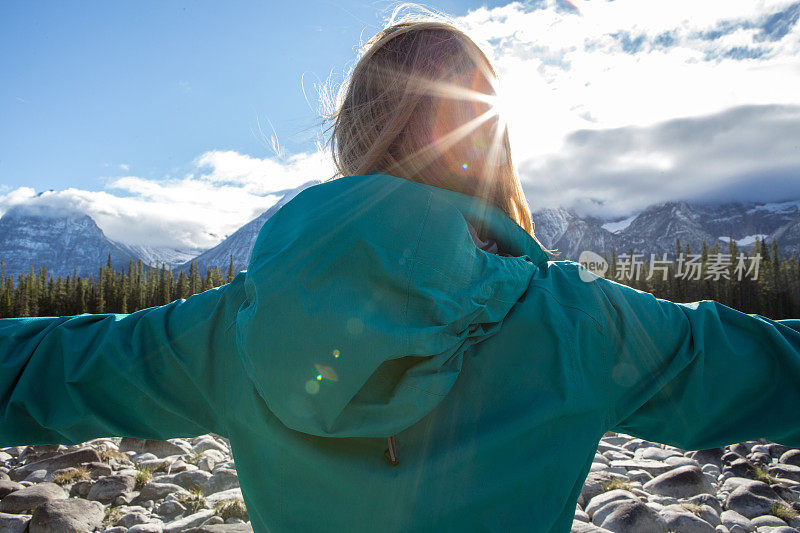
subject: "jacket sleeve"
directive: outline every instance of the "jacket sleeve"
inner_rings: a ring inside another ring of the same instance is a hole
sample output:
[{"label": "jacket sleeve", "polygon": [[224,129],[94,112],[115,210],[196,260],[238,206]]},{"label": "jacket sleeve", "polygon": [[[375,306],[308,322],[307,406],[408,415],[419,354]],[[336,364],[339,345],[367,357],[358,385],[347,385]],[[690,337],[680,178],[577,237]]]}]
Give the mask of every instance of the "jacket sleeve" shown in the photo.
[{"label": "jacket sleeve", "polygon": [[595,280],[604,295],[606,318],[606,376],[610,407],[606,427],[615,431],[689,450],[704,449],[761,438],[797,448],[800,444],[800,320],[772,320],[756,314],[745,314],[710,299],[689,303],[674,303],[612,281],[600,278]]},{"label": "jacket sleeve", "polygon": [[212,432],[224,435],[224,399],[232,373],[228,370],[235,362],[234,327],[236,312],[244,297],[242,272],[229,284],[162,306],[149,308],[130,314],[104,314],[0,320],[0,446],[31,444],[74,444],[105,436],[127,436],[157,440]]}]

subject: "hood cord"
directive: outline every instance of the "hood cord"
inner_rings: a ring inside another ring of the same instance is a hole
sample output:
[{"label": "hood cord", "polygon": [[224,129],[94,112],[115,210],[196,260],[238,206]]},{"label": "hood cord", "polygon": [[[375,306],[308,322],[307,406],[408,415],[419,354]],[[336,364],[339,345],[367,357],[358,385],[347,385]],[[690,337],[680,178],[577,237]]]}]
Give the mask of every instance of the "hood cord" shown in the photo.
[{"label": "hood cord", "polygon": [[400,463],[397,459],[397,449],[396,445],[395,436],[391,436],[387,438],[388,444],[388,449],[385,450],[384,455],[388,462],[393,466],[396,466]]}]

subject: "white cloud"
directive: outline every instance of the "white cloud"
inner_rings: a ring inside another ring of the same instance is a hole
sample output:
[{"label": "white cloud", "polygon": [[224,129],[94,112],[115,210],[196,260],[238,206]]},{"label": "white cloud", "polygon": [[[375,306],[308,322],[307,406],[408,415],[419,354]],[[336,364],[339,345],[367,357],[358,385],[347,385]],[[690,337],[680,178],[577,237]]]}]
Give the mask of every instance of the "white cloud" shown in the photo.
[{"label": "white cloud", "polygon": [[177,179],[152,180],[134,176],[115,178],[108,183],[103,191],[89,191],[71,188],[59,191],[48,191],[38,195],[32,188],[22,187],[0,194],[0,213],[17,204],[35,205],[58,209],[73,209],[89,214],[110,238],[124,243],[190,249],[209,248],[275,203],[286,189],[291,189],[313,179],[327,179],[333,172],[329,158],[322,152],[296,154],[284,162],[257,158],[231,151],[205,152],[194,161],[195,171]]},{"label": "white cloud", "polygon": [[[690,191],[712,190],[773,164],[751,147],[770,145],[787,121],[796,126],[800,120],[794,111],[781,119],[758,124],[770,130],[748,131],[732,123],[714,139],[700,140],[697,146],[677,143],[665,148],[648,140],[650,134],[667,143],[669,130],[662,127],[680,117],[708,117],[751,105],[800,104],[800,3],[795,0],[726,0],[703,2],[692,0],[629,0],[573,2],[580,10],[565,9],[562,0],[545,0],[528,5],[515,2],[498,8],[479,8],[458,20],[467,32],[482,42],[500,76],[506,108],[514,110],[508,117],[514,158],[534,207],[562,205],[600,214],[603,210],[618,212],[646,202],[663,200],[665,195],[685,194],[686,189],[669,191],[655,180],[651,195],[643,188],[636,199],[625,193],[626,185],[644,171],[672,174],[690,159],[698,165],[690,170],[691,181],[675,179]],[[578,149],[572,134],[584,130],[598,132],[597,142],[608,142],[607,146],[593,144],[591,154]],[[798,171],[800,164],[792,146],[778,141],[775,157],[789,159]],[[616,142],[614,130],[636,131],[626,144]],[[711,117],[687,125],[698,129],[714,122]],[[609,180],[607,188],[597,179]],[[580,168],[586,180],[573,170]]]},{"label": "white cloud", "polygon": [[[741,1],[697,2],[693,0],[584,2],[579,13],[558,10],[556,0],[550,0],[533,9],[516,2],[496,9],[479,8],[459,20],[471,34],[487,43],[515,113],[509,118],[516,153],[526,157],[552,152],[564,136],[578,127],[599,128],[649,124],[678,117],[705,114],[744,104],[800,103],[800,66],[797,55],[800,50],[800,28],[796,23],[778,40],[764,40],[764,32],[770,29],[768,15],[796,5],[786,1]],[[764,49],[764,57],[747,61],[734,56],[753,52],[736,48]],[[713,40],[708,34],[714,30],[721,35]]]},{"label": "white cloud", "polygon": [[[800,193],[787,185],[786,176],[800,176],[800,157],[796,142],[800,133],[800,46],[799,3],[780,0],[725,0],[701,2],[694,0],[627,0],[578,2],[579,12],[564,9],[561,0],[543,0],[530,7],[516,2],[492,9],[478,8],[457,21],[485,47],[500,75],[511,132],[514,158],[533,208],[562,205],[597,215],[622,215],[653,202],[690,196],[722,197],[720,190],[747,199],[757,193]],[[281,192],[313,179],[326,179],[334,173],[329,155],[318,151],[280,159],[258,158],[232,151],[210,151],[195,158],[192,171],[181,177],[155,180],[134,176],[112,178],[101,192],[70,189],[37,195],[31,188],[0,189],[0,212],[18,203],[78,208],[92,215],[109,237],[126,243],[207,249],[273,204]],[[118,168],[128,173],[130,167],[121,163]],[[772,192],[760,183],[774,184]]]}]

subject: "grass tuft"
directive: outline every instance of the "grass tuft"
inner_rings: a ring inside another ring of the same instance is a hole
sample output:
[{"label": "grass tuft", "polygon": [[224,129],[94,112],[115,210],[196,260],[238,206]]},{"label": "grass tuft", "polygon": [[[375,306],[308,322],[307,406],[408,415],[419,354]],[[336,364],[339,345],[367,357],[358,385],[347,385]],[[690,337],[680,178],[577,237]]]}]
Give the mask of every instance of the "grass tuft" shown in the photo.
[{"label": "grass tuft", "polygon": [[632,486],[630,482],[622,480],[618,478],[614,478],[609,481],[605,481],[601,483],[601,489],[605,492],[616,489],[631,490]]},{"label": "grass tuft", "polygon": [[105,515],[102,522],[104,526],[109,527],[114,527],[122,517],[123,515],[119,506],[110,506],[105,509]]},{"label": "grass tuft", "polygon": [[80,481],[89,480],[91,477],[89,469],[84,466],[79,466],[54,475],[53,482],[59,485],[68,485]]},{"label": "grass tuft", "polygon": [[195,513],[207,507],[203,492],[199,487],[191,488],[187,493],[182,493],[178,495],[177,500],[180,503],[186,508],[189,514]]},{"label": "grass tuft", "polygon": [[768,473],[762,466],[755,465],[750,468],[750,470],[755,480],[761,481],[770,485],[775,484],[781,483],[780,479]]},{"label": "grass tuft", "polygon": [[105,447],[101,447],[98,451],[101,460],[105,462],[109,462],[111,460],[124,460],[129,459],[127,455],[123,453],[113,449]]},{"label": "grass tuft", "polygon": [[197,466],[201,459],[205,456],[205,451],[200,451],[202,452],[192,452],[188,459],[184,459],[184,462]]},{"label": "grass tuft", "polygon": [[137,472],[135,476],[135,490],[139,490],[153,478],[153,472],[149,467],[145,466],[136,466]]},{"label": "grass tuft", "polygon": [[239,498],[232,498],[218,501],[214,507],[216,512],[222,519],[227,521],[230,518],[237,518],[246,521],[249,519],[247,510],[244,501]]},{"label": "grass tuft", "polygon": [[788,523],[800,515],[800,514],[791,507],[783,503],[773,502],[771,506],[771,514],[783,520]]},{"label": "grass tuft", "polygon": [[689,502],[681,502],[680,505],[685,509],[691,512],[696,516],[701,517],[702,511],[702,506]]}]

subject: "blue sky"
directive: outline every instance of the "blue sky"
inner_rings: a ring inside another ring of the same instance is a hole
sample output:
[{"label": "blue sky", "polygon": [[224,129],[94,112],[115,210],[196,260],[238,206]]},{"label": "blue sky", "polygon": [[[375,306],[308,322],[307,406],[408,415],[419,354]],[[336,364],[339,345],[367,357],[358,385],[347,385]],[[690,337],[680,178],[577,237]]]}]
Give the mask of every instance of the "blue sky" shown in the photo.
[{"label": "blue sky", "polygon": [[[2,2],[0,15],[0,214],[14,204],[36,203],[77,209],[91,214],[109,236],[122,242],[189,248],[208,248],[277,201],[275,192],[329,176],[329,155],[319,151],[318,85],[329,76],[337,83],[356,57],[357,46],[380,30],[396,3],[339,1],[301,2]],[[654,202],[675,199],[750,200],[775,201],[800,198],[800,3],[796,0],[656,0],[488,2],[446,0],[427,5],[447,13],[485,49],[500,75],[514,157],[532,209],[563,206],[594,216],[625,217]],[[278,156],[269,148],[272,124],[282,153]]]},{"label": "blue sky", "polygon": [[[37,189],[100,188],[105,177],[135,174],[150,178],[180,173],[200,152],[231,149],[255,156],[271,155],[257,134],[259,122],[268,133],[272,123],[284,149],[291,153],[312,149],[318,133],[316,84],[354,59],[354,46],[363,32],[375,34],[390,2],[320,1],[280,2],[5,2],[0,5],[0,65],[4,73],[0,96],[0,184],[12,187],[25,185]],[[483,3],[449,1],[436,6],[458,15]]]}]

